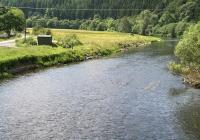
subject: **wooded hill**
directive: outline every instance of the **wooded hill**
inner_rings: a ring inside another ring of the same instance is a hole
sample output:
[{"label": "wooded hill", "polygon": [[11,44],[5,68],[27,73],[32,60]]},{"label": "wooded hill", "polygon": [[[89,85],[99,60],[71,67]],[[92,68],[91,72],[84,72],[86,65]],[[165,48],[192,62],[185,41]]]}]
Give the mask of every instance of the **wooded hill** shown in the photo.
[{"label": "wooded hill", "polygon": [[[155,9],[155,11],[162,11],[172,0],[0,0],[0,3],[5,6],[29,7],[36,8],[50,8],[48,9],[26,9],[26,14],[27,12],[29,16],[38,15],[42,15],[46,14],[49,16],[53,17],[57,17],[60,19],[85,19],[93,17],[96,13],[100,15],[104,18],[109,17],[116,18],[120,18],[124,16],[131,16],[139,13],[145,9]],[[89,9],[95,9],[94,11]],[[55,8],[56,9],[51,9],[51,8]],[[102,9],[100,10],[97,9]],[[106,9],[111,9],[109,10]],[[119,10],[116,9],[121,9]]]},{"label": "wooded hill", "polygon": [[[110,31],[129,32],[137,34],[148,35],[158,34],[163,36],[172,37],[180,37],[189,26],[195,23],[200,20],[200,0],[21,0],[0,0],[1,6],[19,7],[23,7],[22,9],[27,16],[28,14],[27,26],[30,27],[40,26],[38,27],[53,28],[77,29],[104,31]],[[31,7],[26,9],[25,7]]]}]

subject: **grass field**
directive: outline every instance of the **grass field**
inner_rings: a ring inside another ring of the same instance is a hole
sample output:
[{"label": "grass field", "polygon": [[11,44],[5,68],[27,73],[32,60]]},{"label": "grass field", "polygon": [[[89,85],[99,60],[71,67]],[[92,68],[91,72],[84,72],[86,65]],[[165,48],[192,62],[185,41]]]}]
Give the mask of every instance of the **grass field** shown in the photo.
[{"label": "grass field", "polygon": [[53,29],[52,32],[55,39],[60,38],[58,37],[63,36],[71,34],[76,34],[79,38],[84,44],[93,43],[104,45],[105,44],[114,43],[114,44],[126,41],[138,42],[139,41],[143,42],[155,40],[158,40],[158,38],[152,37],[147,37],[139,35],[133,35],[125,33],[111,32],[107,32],[93,31],[75,30],[67,30],[57,29]]},{"label": "grass field", "polygon": [[124,33],[108,32],[95,32],[91,31],[73,30],[63,30],[53,29],[52,32],[54,40],[56,40],[67,35],[76,34],[80,40],[84,45],[75,46],[74,49],[66,48],[59,47],[53,48],[49,46],[30,46],[15,48],[0,48],[0,77],[5,77],[5,75],[12,73],[11,71],[19,67],[23,67],[29,65],[36,65],[40,67],[49,66],[59,64],[81,61],[85,60],[86,57],[95,58],[99,56],[106,56],[115,53],[120,52],[125,47],[121,44],[132,44],[127,47],[136,47],[143,46],[152,42],[153,41],[159,41],[159,39],[154,37],[148,37],[137,35],[132,35]]}]

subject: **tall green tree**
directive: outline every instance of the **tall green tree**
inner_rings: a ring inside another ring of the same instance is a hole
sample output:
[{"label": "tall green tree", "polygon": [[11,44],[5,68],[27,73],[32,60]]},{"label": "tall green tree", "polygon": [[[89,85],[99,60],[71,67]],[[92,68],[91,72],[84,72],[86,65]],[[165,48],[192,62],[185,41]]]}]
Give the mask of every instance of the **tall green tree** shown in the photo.
[{"label": "tall green tree", "polygon": [[9,38],[11,34],[11,32],[12,30],[17,31],[23,31],[25,27],[25,17],[23,12],[19,9],[15,8],[10,8],[12,9],[9,9],[4,13],[0,15],[0,31],[5,31],[7,34]]},{"label": "tall green tree", "polygon": [[183,34],[183,38],[178,44],[175,51],[176,56],[180,59],[182,63],[190,66],[194,66],[200,68],[200,23],[197,24],[190,27],[188,32],[185,32],[184,36]]},{"label": "tall green tree", "polygon": [[119,21],[118,27],[118,31],[121,32],[130,33],[131,31],[131,25],[127,18],[125,17],[123,18]]},{"label": "tall green tree", "polygon": [[[156,7],[163,8],[167,5],[168,1],[172,1],[170,0],[0,0],[0,4],[1,3],[7,6],[18,6],[22,7],[43,8],[48,8],[48,10],[33,9],[29,9],[29,11],[31,11],[29,16],[36,15],[34,14],[44,15],[52,17],[56,16],[60,19],[84,19],[93,18],[95,14],[99,15],[103,18],[111,17],[116,19],[117,18],[121,18],[124,16],[131,16],[135,15],[139,13],[144,9],[156,9]],[[83,9],[95,9],[94,11],[92,10],[80,10]],[[115,9],[129,9],[130,10],[118,10]],[[110,10],[101,10],[102,9],[110,9]]]},{"label": "tall green tree", "polygon": [[147,35],[151,33],[152,31],[153,26],[155,26],[157,24],[158,20],[158,16],[150,11],[149,10],[145,10],[143,11],[136,17],[134,24],[133,31],[143,35]]}]

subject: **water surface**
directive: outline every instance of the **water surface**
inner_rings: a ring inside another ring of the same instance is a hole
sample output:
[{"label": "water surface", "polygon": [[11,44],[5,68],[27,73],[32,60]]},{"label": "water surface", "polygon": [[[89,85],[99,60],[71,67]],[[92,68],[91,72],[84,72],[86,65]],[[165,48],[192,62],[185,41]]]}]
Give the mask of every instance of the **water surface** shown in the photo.
[{"label": "water surface", "polygon": [[53,68],[35,73],[26,74],[17,78],[0,83],[0,139],[5,140],[28,140],[39,139],[43,140],[56,139],[60,140],[67,139],[77,140],[81,139],[98,140],[106,140],[110,139],[123,140],[196,140],[200,139],[200,90],[194,89],[183,84],[181,78],[168,71],[167,64],[174,59],[173,55],[173,50],[176,42],[163,42],[153,44],[152,46],[134,53],[132,52],[113,58],[94,60],[58,68]]}]

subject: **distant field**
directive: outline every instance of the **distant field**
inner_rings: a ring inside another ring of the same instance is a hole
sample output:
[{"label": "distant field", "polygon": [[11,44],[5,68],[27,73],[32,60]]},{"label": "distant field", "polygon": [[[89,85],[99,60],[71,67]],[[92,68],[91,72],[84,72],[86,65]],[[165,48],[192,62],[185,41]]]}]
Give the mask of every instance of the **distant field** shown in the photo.
[{"label": "distant field", "polygon": [[142,41],[140,42],[156,40],[159,38],[152,37],[148,37],[137,35],[132,35],[127,33],[109,32],[92,31],[78,30],[69,30],[57,29],[53,29],[52,32],[55,39],[56,39],[63,36],[71,34],[75,34],[79,37],[82,42],[87,44],[90,43],[97,43],[102,45],[106,45],[106,43],[118,43],[126,41],[133,41],[131,42],[138,41]]},{"label": "distant field", "polygon": [[[146,41],[159,40],[158,38],[154,37],[146,36],[136,35],[132,35],[128,33],[111,32],[95,31],[78,30],[62,29],[52,29],[51,32],[52,30],[53,37],[55,40],[59,38],[63,37],[67,35],[76,34],[82,42],[87,44],[90,43],[99,43],[102,45],[106,43],[117,43],[125,41],[130,41],[134,42],[134,41],[138,42],[139,41],[143,42]],[[29,27],[28,31],[31,32],[31,30]]]},{"label": "distant field", "polygon": [[57,48],[53,48],[49,46],[31,46],[15,48],[0,48],[0,77],[9,71],[9,70],[23,66],[29,65],[48,66],[55,65],[59,63],[67,63],[79,61],[83,61],[87,57],[93,58],[99,56],[105,56],[121,51],[122,47],[119,43],[127,44],[131,43],[132,44],[139,44],[144,46],[144,44],[150,43],[153,41],[157,41],[160,39],[153,37],[149,37],[137,35],[133,35],[124,33],[110,32],[95,32],[91,31],[73,30],[63,30],[53,29],[52,32],[54,40],[67,35],[76,34],[80,40],[84,44],[79,46],[75,46],[74,49],[58,47]]}]

